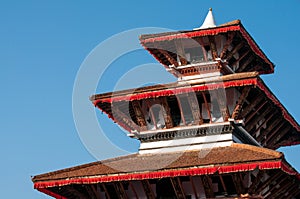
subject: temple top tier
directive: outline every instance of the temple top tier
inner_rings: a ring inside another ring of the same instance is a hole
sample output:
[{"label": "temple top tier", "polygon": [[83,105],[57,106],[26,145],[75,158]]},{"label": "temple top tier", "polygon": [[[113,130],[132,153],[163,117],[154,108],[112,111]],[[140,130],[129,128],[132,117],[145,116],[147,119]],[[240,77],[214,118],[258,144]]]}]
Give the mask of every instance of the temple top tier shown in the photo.
[{"label": "temple top tier", "polygon": [[165,68],[175,76],[179,78],[188,79],[195,77],[200,78],[218,74],[223,75],[244,72],[251,72],[256,71],[262,74],[274,73],[274,64],[270,61],[241,24],[240,20],[236,20],[228,23],[217,26],[215,24],[211,9],[210,10],[202,26],[193,30],[141,35],[140,40],[141,44],[161,63],[165,66]]}]

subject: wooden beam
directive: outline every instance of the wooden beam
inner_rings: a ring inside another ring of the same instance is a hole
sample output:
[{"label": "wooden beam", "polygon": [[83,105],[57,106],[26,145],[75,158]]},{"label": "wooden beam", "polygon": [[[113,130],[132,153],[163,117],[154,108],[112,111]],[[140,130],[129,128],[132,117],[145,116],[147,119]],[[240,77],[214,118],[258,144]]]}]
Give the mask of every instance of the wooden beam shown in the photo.
[{"label": "wooden beam", "polygon": [[291,130],[292,127],[290,126],[286,128],[285,128],[281,131],[280,131],[279,135],[273,137],[270,141],[268,145],[273,146],[275,146],[280,140],[283,136],[285,136],[286,133]]},{"label": "wooden beam", "polygon": [[282,172],[278,172],[268,178],[266,181],[264,181],[262,185],[257,188],[255,192],[258,194],[268,186],[274,181],[275,181],[281,177],[283,175]]},{"label": "wooden beam", "polygon": [[[264,130],[257,138],[257,140],[263,140],[263,136],[264,136],[268,135],[265,141],[264,140],[265,146],[270,140],[270,139],[274,137],[282,126],[283,126],[284,122],[280,122],[282,121],[282,118],[281,117],[277,117],[272,123],[271,125],[267,127],[268,128]],[[268,134],[272,131],[272,132],[269,136]]]},{"label": "wooden beam", "polygon": [[131,103],[136,117],[137,119],[138,125],[140,126],[140,130],[142,131],[146,131],[147,130],[147,126],[144,114],[143,114],[141,106],[139,101],[138,100],[135,100],[131,101]]},{"label": "wooden beam", "polygon": [[97,193],[96,189],[95,189],[93,184],[89,184],[91,185],[86,185],[85,188],[89,196],[88,195],[89,198],[100,199],[100,197],[99,193]]},{"label": "wooden beam", "polygon": [[110,199],[110,196],[105,184],[103,183],[101,183],[102,188],[104,191],[106,198],[106,199]]},{"label": "wooden beam", "polygon": [[257,175],[253,181],[248,189],[248,193],[250,194],[254,194],[256,189],[258,188],[261,182],[261,178],[262,180],[266,172],[265,170],[259,170],[258,174]]},{"label": "wooden beam", "polygon": [[224,181],[222,175],[219,174],[219,178],[224,191],[224,195],[227,196],[228,194],[228,192]]},{"label": "wooden beam", "polygon": [[123,184],[120,182],[114,182],[115,189],[119,197],[119,198],[124,199],[128,199],[128,196],[125,190],[124,189]]},{"label": "wooden beam", "polygon": [[232,65],[232,67],[236,65],[237,64],[251,52],[250,50],[247,50],[244,54],[237,59]]},{"label": "wooden beam", "polygon": [[211,180],[209,176],[205,175],[204,175],[202,176],[201,177],[202,182],[205,192],[206,198],[214,198],[215,196],[214,197],[214,192],[212,186]]},{"label": "wooden beam", "polygon": [[228,38],[224,46],[220,55],[220,58],[223,59],[225,58],[227,51],[232,42],[235,35],[235,32],[232,32],[228,33]]},{"label": "wooden beam", "polygon": [[254,56],[252,56],[249,58],[241,65],[239,67],[236,71],[237,72],[243,72],[247,67],[254,59]]},{"label": "wooden beam", "polygon": [[288,193],[286,197],[283,198],[287,199],[285,198],[291,198],[297,196],[298,193],[299,195],[300,189],[298,184],[291,187],[293,187],[294,188],[289,189]]},{"label": "wooden beam", "polygon": [[135,196],[136,199],[139,199],[138,195],[133,185],[129,180],[128,182],[130,187]]},{"label": "wooden beam", "polygon": [[215,41],[215,37],[213,36],[208,36],[209,41],[210,45],[210,47],[212,55],[213,60],[216,60],[214,59],[218,58],[218,54]]},{"label": "wooden beam", "polygon": [[[273,186],[269,188],[269,189],[264,195],[266,199],[274,198],[273,195],[279,191],[275,189],[279,189],[277,187],[278,184],[279,186],[282,182],[286,181],[286,178],[282,177],[284,178],[279,179],[279,181],[276,181],[274,185],[274,181],[273,180],[273,184],[272,182]],[[275,191],[274,193],[272,192]]]},{"label": "wooden beam", "polygon": [[184,49],[182,43],[181,39],[177,39],[175,40],[174,40],[177,52],[177,54],[179,58],[181,64],[179,65],[187,65],[188,62],[187,62]]},{"label": "wooden beam", "polygon": [[176,195],[176,198],[181,199],[186,199],[186,198],[181,182],[179,177],[176,177],[172,178],[171,176],[170,180],[174,191]]},{"label": "wooden beam", "polygon": [[288,188],[292,186],[291,185],[289,182],[290,182],[290,179],[288,179],[287,182],[282,185],[280,185],[279,189],[275,192],[277,193],[272,194],[273,199],[274,198],[279,198],[277,197],[282,196],[286,193],[287,193]]},{"label": "wooden beam", "polygon": [[196,125],[203,124],[203,120],[199,105],[198,100],[196,96],[196,93],[188,93],[186,96],[188,100],[190,107],[190,108],[192,112],[194,123]]},{"label": "wooden beam", "polygon": [[270,112],[270,109],[268,109],[268,110],[261,113],[260,114],[259,116],[257,115],[260,111],[268,102],[267,101],[263,102],[258,108],[257,107],[253,113],[245,118],[245,125],[249,132],[256,124],[257,124],[259,120],[261,120],[264,116]]},{"label": "wooden beam", "polygon": [[238,52],[238,50],[240,50],[244,45],[244,43],[242,42],[238,43],[232,50],[233,51],[230,51],[226,57],[225,57],[228,62],[231,58],[232,58],[234,54]]},{"label": "wooden beam", "polygon": [[253,108],[263,101],[265,101],[265,99],[266,98],[262,97],[262,94],[258,94],[260,95],[256,96],[255,100],[251,102],[242,110],[241,114],[241,118],[245,118],[247,114],[248,115],[253,109]]},{"label": "wooden beam", "polygon": [[208,103],[204,92],[201,92],[201,93],[203,97],[206,108],[210,121],[210,123],[212,123],[212,119],[210,107],[209,108]]},{"label": "wooden beam", "polygon": [[245,194],[246,190],[245,192],[245,188],[244,183],[241,176],[241,173],[233,173],[232,176],[233,181],[235,185],[236,190],[238,195]]},{"label": "wooden beam", "polygon": [[90,197],[74,188],[75,187],[69,186],[65,186],[65,189],[70,193],[76,197],[80,198],[81,199],[89,199]]},{"label": "wooden beam", "polygon": [[[250,133],[253,135],[253,138],[255,134],[256,135],[258,131],[261,131],[263,126],[265,126],[271,119],[275,119],[275,120],[273,120],[274,122],[276,119],[277,118],[276,115],[277,111],[276,109],[273,113],[271,109],[270,108],[270,113],[271,113],[260,125],[256,128],[254,133]],[[262,135],[261,133],[260,135]]]},{"label": "wooden beam", "polygon": [[146,195],[148,199],[155,199],[155,195],[148,180],[141,180],[142,185],[144,189]]},{"label": "wooden beam", "polygon": [[101,199],[100,192],[101,192],[100,185],[98,184],[91,184],[91,188],[94,193],[96,197],[96,199]]},{"label": "wooden beam", "polygon": [[163,107],[164,108],[163,115],[165,122],[166,128],[172,128],[174,126],[173,123],[171,114],[171,110],[169,106],[167,101],[167,97],[162,97],[161,99],[160,97],[161,104]]},{"label": "wooden beam", "polygon": [[235,107],[232,114],[231,118],[236,119],[238,119],[240,114],[240,112],[245,101],[251,89],[252,88],[248,86],[248,87],[243,88],[242,93],[239,98]]},{"label": "wooden beam", "polygon": [[160,52],[163,56],[165,56],[167,60],[172,64],[170,65],[173,65],[177,67],[179,65],[176,59],[175,59],[170,55],[168,51],[164,49],[159,45],[156,43],[155,44],[155,49]]},{"label": "wooden beam", "polygon": [[194,177],[190,176],[189,177],[192,187],[194,193],[195,199],[199,199],[196,188],[194,183],[193,178]]},{"label": "wooden beam", "polygon": [[122,123],[124,124],[130,128],[130,129],[140,131],[140,127],[136,124],[135,124],[131,118],[130,118],[124,113],[116,106],[114,106],[112,107],[113,113],[115,118],[118,118],[115,116],[118,116],[120,122],[124,122]]}]

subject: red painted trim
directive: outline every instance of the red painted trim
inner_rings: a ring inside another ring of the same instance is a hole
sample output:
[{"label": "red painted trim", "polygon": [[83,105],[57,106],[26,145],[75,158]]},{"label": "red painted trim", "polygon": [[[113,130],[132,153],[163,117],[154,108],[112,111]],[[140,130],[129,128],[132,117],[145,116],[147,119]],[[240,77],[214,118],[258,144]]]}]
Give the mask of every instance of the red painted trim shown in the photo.
[{"label": "red painted trim", "polygon": [[256,77],[251,79],[237,80],[218,83],[213,83],[209,84],[201,85],[186,87],[168,89],[164,90],[147,92],[139,93],[134,93],[130,95],[128,94],[125,96],[112,96],[111,98],[107,98],[95,100],[94,99],[93,103],[95,106],[99,103],[101,102],[105,102],[109,103],[121,101],[129,101],[145,99],[150,98],[156,98],[162,96],[168,96],[186,93],[189,93],[199,91],[216,90],[214,89],[225,88],[242,86],[253,85],[257,85],[257,81]]},{"label": "red painted trim", "polygon": [[296,121],[294,119],[283,106],[280,102],[273,94],[264,84],[263,82],[259,81],[258,82],[257,86],[262,90],[273,103],[281,109],[283,117],[299,132],[300,131],[300,127]]},{"label": "red painted trim", "polygon": [[37,188],[37,190],[44,193],[57,199],[67,199],[67,198],[53,192],[45,188]]},{"label": "red painted trim", "polygon": [[41,189],[51,187],[63,186],[71,184],[90,184],[106,182],[121,181],[141,180],[146,179],[154,179],[170,177],[183,176],[189,176],[206,175],[213,174],[217,172],[221,173],[229,173],[238,172],[251,171],[257,168],[261,170],[274,169],[280,169],[290,175],[298,175],[298,173],[289,167],[284,163],[280,160],[281,161],[260,162],[256,163],[238,164],[226,166],[220,166],[206,167],[185,169],[157,171],[138,173],[124,173],[107,175],[96,177],[87,177],[73,178],[65,180],[55,180],[51,181],[39,182],[34,183],[34,189]]},{"label": "red painted trim", "polygon": [[187,38],[203,36],[210,35],[216,35],[222,33],[224,33],[230,31],[238,31],[242,28],[238,25],[234,25],[236,26],[222,27],[217,28],[202,30],[194,31],[183,33],[178,32],[171,35],[159,36],[142,40],[141,41],[142,44],[149,43],[153,43],[153,42],[170,40],[182,38]]}]

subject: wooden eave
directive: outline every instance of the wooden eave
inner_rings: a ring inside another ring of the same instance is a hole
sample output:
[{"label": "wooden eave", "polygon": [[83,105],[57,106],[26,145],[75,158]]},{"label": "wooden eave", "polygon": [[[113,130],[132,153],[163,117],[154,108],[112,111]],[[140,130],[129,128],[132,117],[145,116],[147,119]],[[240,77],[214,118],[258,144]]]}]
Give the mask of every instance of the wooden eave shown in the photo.
[{"label": "wooden eave", "polygon": [[[125,190],[125,186],[137,194],[131,183],[136,182],[141,183],[142,187],[148,198],[155,198],[155,191],[151,188],[150,183],[156,183],[162,179],[170,180],[175,194],[181,197],[185,197],[184,190],[181,184],[183,179],[188,179],[194,187],[193,178],[197,177],[201,177],[205,192],[205,196],[216,197],[211,185],[212,177],[219,177],[219,182],[222,184],[224,191],[229,185],[223,182],[223,176],[231,176],[238,195],[233,198],[241,198],[245,194],[249,194],[251,199],[260,194],[267,198],[269,194],[289,194],[289,196],[297,196],[300,191],[298,188],[300,182],[297,171],[290,166],[285,160],[282,153],[271,150],[244,144],[233,144],[233,146],[214,148],[204,157],[199,157],[199,151],[188,151],[178,154],[170,153],[158,155],[140,155],[136,154],[110,159],[48,173],[35,176],[33,179],[35,189],[54,197],[63,199],[68,198],[100,198],[99,192],[104,192],[107,198],[113,198],[118,196],[125,199],[128,196]],[[249,173],[254,179],[248,188],[242,182],[242,176]],[[170,164],[163,168],[158,168],[155,166],[158,162],[167,160],[176,157]],[[294,189],[283,191],[287,182]],[[264,173],[270,176],[265,180],[261,180]],[[267,192],[262,192],[262,188],[270,186]],[[256,170],[258,173],[256,176],[250,173]],[[114,169],[115,168],[121,169],[121,171]],[[127,170],[123,170],[125,165]]]},{"label": "wooden eave", "polygon": [[[284,146],[300,144],[300,129],[299,125],[296,121],[259,77],[257,73],[240,73],[230,75],[222,76],[210,82],[199,81],[188,86],[182,86],[179,82],[162,85],[153,86],[101,94],[95,95],[90,98],[93,104],[107,114],[112,119],[122,127],[130,132],[135,131],[143,131],[141,128],[145,130],[142,115],[132,108],[132,102],[138,101],[142,102],[151,100],[154,104],[157,101],[186,93],[205,93],[210,90],[221,88],[227,89],[233,87],[239,89],[244,95],[238,102],[232,115],[224,115],[225,119],[230,117],[237,120],[244,120],[245,124],[245,129],[260,143],[265,147],[275,149]],[[200,112],[193,112],[194,118],[198,115],[200,120],[195,125],[202,125]],[[165,116],[165,120],[170,120],[169,113]],[[126,116],[122,110],[129,110]],[[171,122],[168,128],[172,128]],[[228,113],[224,109],[224,114]],[[191,103],[190,106],[196,106]],[[246,87],[248,89],[243,91]],[[135,123],[134,121],[140,121]]]},{"label": "wooden eave", "polygon": [[[240,60],[235,60],[231,61],[232,54],[233,52],[226,53],[228,46],[225,45],[223,48],[222,53],[218,54],[215,49],[212,55],[214,59],[218,57],[222,59],[227,60],[229,64],[233,64],[237,61],[241,61],[244,57],[244,65],[236,72],[244,72],[257,71],[261,74],[268,74],[274,72],[274,65],[267,57],[259,47],[253,39],[245,29],[239,20],[237,20],[212,28],[204,29],[200,30],[184,31],[171,32],[155,34],[148,34],[140,36],[140,41],[146,50],[152,55],[162,64],[167,68],[171,65],[178,66],[177,57],[177,53],[182,54],[180,49],[177,44],[179,40],[180,41],[186,39],[191,39],[195,42],[201,44],[201,38],[207,37],[211,43],[211,48],[215,47],[213,41],[215,36],[219,35],[223,35],[227,37],[230,45],[234,41],[239,41],[236,42],[233,50],[240,50],[241,56]],[[180,61],[186,63],[181,55],[179,55]],[[234,34],[233,38],[230,38],[233,32]],[[176,51],[180,50],[179,52]]]}]

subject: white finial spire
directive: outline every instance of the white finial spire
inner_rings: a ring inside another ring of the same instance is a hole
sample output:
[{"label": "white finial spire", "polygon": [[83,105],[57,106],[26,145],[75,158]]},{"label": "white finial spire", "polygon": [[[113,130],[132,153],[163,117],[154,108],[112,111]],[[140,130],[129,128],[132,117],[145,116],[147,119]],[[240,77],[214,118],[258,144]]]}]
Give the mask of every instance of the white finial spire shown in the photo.
[{"label": "white finial spire", "polygon": [[194,30],[196,30],[210,28],[216,27],[215,21],[212,13],[212,8],[210,8],[208,13],[203,23],[199,28],[195,28]]}]

